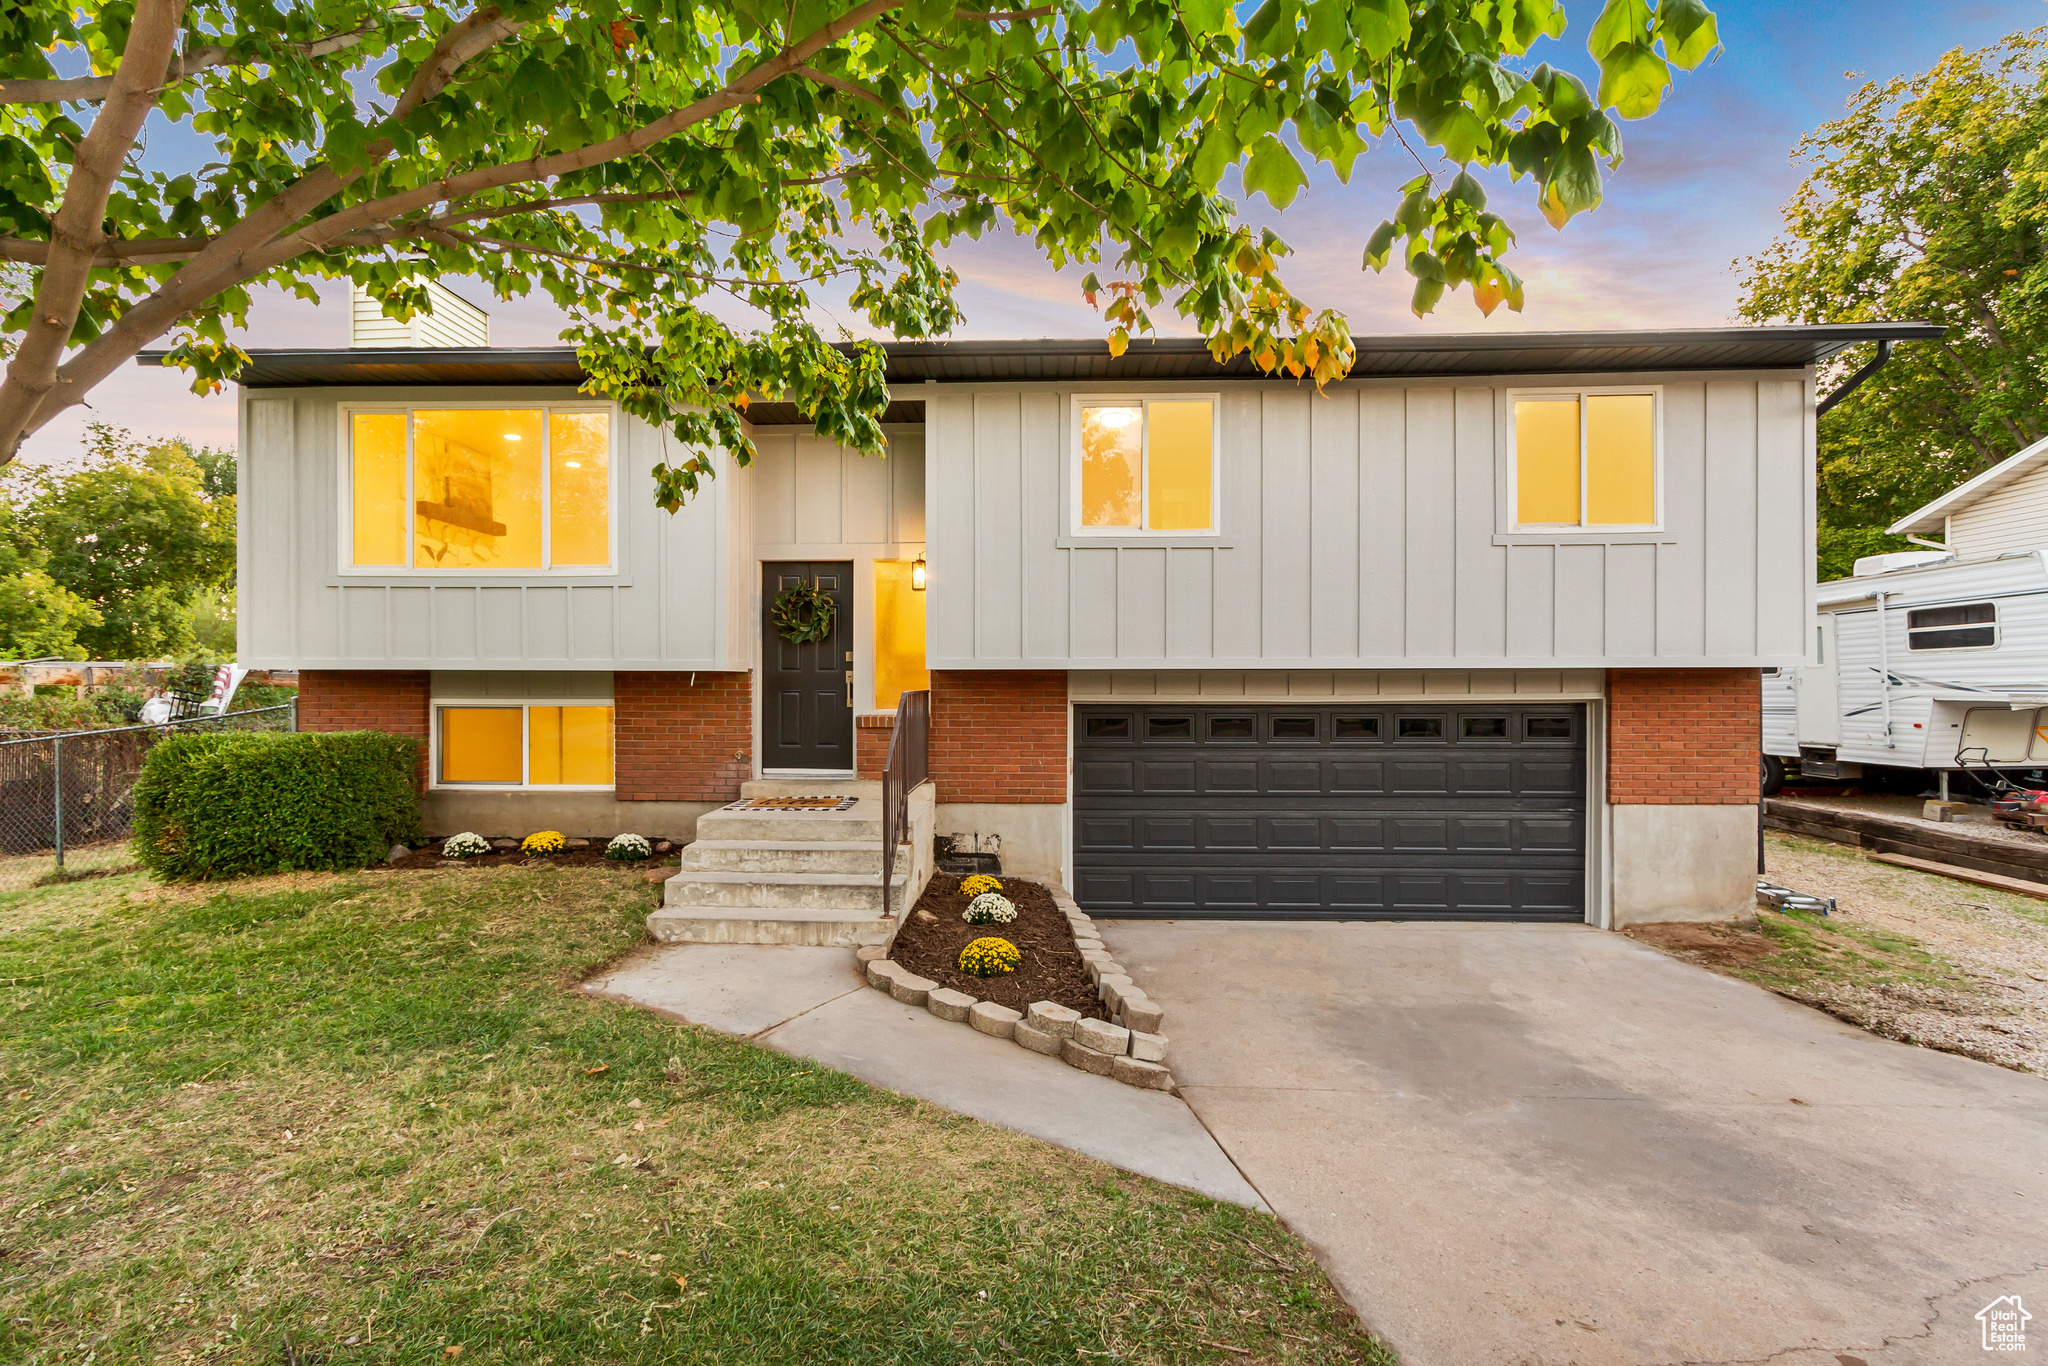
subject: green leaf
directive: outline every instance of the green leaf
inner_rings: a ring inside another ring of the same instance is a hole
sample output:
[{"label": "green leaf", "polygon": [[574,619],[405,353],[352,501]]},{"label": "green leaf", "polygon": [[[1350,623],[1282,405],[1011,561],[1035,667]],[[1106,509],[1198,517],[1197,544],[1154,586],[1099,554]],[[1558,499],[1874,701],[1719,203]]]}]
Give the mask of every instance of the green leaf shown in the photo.
[{"label": "green leaf", "polygon": [[1555,123],[1566,124],[1593,111],[1595,106],[1584,85],[1577,77],[1544,64],[1530,77],[1531,84],[1544,98],[1547,110]]},{"label": "green leaf", "polygon": [[1285,209],[1307,182],[1307,177],[1291,151],[1275,136],[1267,134],[1255,144],[1242,174],[1246,193],[1264,193],[1275,208]]},{"label": "green leaf", "polygon": [[1312,0],[1307,9],[1307,21],[1304,48],[1310,56],[1326,53],[1337,53],[1346,46],[1350,31],[1348,22],[1349,0]]},{"label": "green leaf", "polygon": [[1666,58],[1682,70],[1693,70],[1719,46],[1717,19],[1701,0],[1660,0],[1655,21],[1655,36],[1663,41]]},{"label": "green leaf", "polygon": [[1231,165],[1237,160],[1241,147],[1234,130],[1227,120],[1212,119],[1194,158],[1192,170],[1197,182],[1206,189],[1213,191]]},{"label": "green leaf", "polygon": [[1604,61],[1612,50],[1626,44],[1647,43],[1652,15],[1647,0],[1608,0],[1594,25],[1588,43],[1589,52],[1597,60]]},{"label": "green leaf", "polygon": [[1296,22],[1299,11],[1297,0],[1266,0],[1244,26],[1246,50],[1256,55],[1280,58],[1293,50],[1297,39]]},{"label": "green leaf", "polygon": [[1457,106],[1441,117],[1430,121],[1424,128],[1425,135],[1432,143],[1441,147],[1449,160],[1462,164],[1469,162],[1480,149],[1491,145],[1490,132],[1485,123],[1469,108]]},{"label": "green leaf", "polygon": [[1200,38],[1225,31],[1233,9],[1229,0],[1182,0],[1175,8],[1181,21],[1193,36]]},{"label": "green leaf", "polygon": [[1122,5],[1104,3],[1098,5],[1090,12],[1088,31],[1097,50],[1104,53],[1112,51],[1122,39],[1126,31]]},{"label": "green leaf", "polygon": [[1541,203],[1546,219],[1555,227],[1561,229],[1571,216],[1595,207],[1601,200],[1601,181],[1596,160],[1590,148],[1579,146],[1567,146],[1559,152],[1552,165],[1551,173],[1544,186]]},{"label": "green leaf", "polygon": [[1601,106],[1614,108],[1623,118],[1640,119],[1655,112],[1671,79],[1668,64],[1646,45],[1628,44],[1614,49],[1601,61],[1602,71],[1598,98]]},{"label": "green leaf", "polygon": [[1356,0],[1351,9],[1350,22],[1359,42],[1373,61],[1384,60],[1392,51],[1408,42],[1411,32],[1409,9],[1406,0]]},{"label": "green leaf", "polygon": [[1484,209],[1487,199],[1483,186],[1466,170],[1461,170],[1446,193],[1447,198],[1464,203],[1476,212]]},{"label": "green leaf", "polygon": [[1382,271],[1389,261],[1392,248],[1398,234],[1397,225],[1390,220],[1382,223],[1371,236],[1365,248],[1362,269],[1368,268],[1376,272]]},{"label": "green leaf", "polygon": [[1421,318],[1432,312],[1445,291],[1445,282],[1440,279],[1422,279],[1417,282],[1411,300],[1411,308],[1416,317]]}]

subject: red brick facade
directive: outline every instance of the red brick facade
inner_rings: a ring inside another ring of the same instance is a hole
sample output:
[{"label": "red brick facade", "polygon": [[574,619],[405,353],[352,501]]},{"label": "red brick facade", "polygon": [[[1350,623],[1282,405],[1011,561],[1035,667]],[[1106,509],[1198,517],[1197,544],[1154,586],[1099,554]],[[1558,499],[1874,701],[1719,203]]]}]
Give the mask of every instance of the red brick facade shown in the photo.
[{"label": "red brick facade", "polygon": [[752,674],[743,672],[695,672],[667,672],[621,672],[614,673],[616,799],[623,801],[727,801],[739,797],[739,784],[752,777]]},{"label": "red brick facade", "polygon": [[1752,805],[1759,801],[1760,677],[1756,668],[1608,670],[1607,675],[1608,723],[1608,801],[1613,804]]},{"label": "red brick facade", "polygon": [[856,768],[858,777],[864,779],[881,779],[894,733],[894,714],[878,714],[856,716]]},{"label": "red brick facade", "polygon": [[428,752],[430,674],[425,671],[355,671],[307,670],[299,675],[297,719],[299,730],[311,732],[374,730],[415,739],[420,743],[416,782],[424,789]]},{"label": "red brick facade", "polygon": [[929,766],[941,802],[1060,803],[1067,800],[1068,725],[1067,674],[1063,671],[962,671],[934,671],[931,675],[932,710]]}]

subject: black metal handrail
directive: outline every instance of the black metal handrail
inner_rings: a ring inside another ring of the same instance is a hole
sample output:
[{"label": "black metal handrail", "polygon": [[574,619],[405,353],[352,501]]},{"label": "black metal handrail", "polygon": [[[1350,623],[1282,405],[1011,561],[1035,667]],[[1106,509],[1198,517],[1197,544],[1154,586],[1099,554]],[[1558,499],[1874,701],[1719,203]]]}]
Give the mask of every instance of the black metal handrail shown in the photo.
[{"label": "black metal handrail", "polygon": [[884,919],[894,914],[892,907],[892,884],[897,848],[909,826],[908,794],[928,778],[929,748],[930,696],[928,689],[901,693],[882,778],[882,910]]}]

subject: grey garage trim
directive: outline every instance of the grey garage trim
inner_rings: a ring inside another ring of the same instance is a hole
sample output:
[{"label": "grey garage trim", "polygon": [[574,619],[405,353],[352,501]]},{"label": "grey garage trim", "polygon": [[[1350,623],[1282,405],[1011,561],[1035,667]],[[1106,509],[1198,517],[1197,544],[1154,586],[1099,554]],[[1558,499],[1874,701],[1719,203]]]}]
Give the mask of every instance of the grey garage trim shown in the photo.
[{"label": "grey garage trim", "polygon": [[1115,917],[1254,917],[1291,919],[1583,920],[1587,908],[1588,714],[1580,703],[1362,700],[1344,705],[1237,704],[1207,699],[1175,705],[1077,705],[1074,717],[1073,862],[1077,900],[1094,914]]}]

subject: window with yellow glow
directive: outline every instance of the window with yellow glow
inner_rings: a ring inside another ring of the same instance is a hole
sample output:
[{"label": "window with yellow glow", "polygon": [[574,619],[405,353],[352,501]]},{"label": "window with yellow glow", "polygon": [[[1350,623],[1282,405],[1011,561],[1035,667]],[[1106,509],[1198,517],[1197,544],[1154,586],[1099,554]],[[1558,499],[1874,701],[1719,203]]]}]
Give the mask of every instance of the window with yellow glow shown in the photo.
[{"label": "window with yellow glow", "polygon": [[614,784],[614,711],[610,705],[566,704],[481,704],[439,706],[437,783],[451,785],[608,787]]},{"label": "window with yellow glow", "polygon": [[440,710],[439,761],[439,780],[444,783],[518,784],[522,783],[523,709],[518,707],[451,707]]},{"label": "window with yellow glow", "polygon": [[927,594],[912,587],[912,560],[876,560],[875,565],[875,597],[874,620],[875,639],[874,704],[877,710],[895,710],[902,692],[929,689],[930,683],[925,647],[926,606]]},{"label": "window with yellow glow", "polygon": [[1515,522],[1524,527],[1647,528],[1658,522],[1655,395],[1647,393],[1618,394],[1584,393],[1517,397],[1513,404]]},{"label": "window with yellow glow", "polygon": [[407,482],[406,417],[400,413],[356,413],[353,418],[351,439],[352,563],[359,566],[402,566],[406,564],[406,514]]},{"label": "window with yellow glow", "polygon": [[1160,398],[1092,401],[1079,404],[1077,493],[1079,529],[1085,532],[1212,532],[1215,528],[1215,399]]},{"label": "window with yellow glow", "polygon": [[610,414],[604,410],[532,408],[423,408],[400,412],[355,412],[349,424],[350,567],[440,571],[603,569],[611,564]]}]

